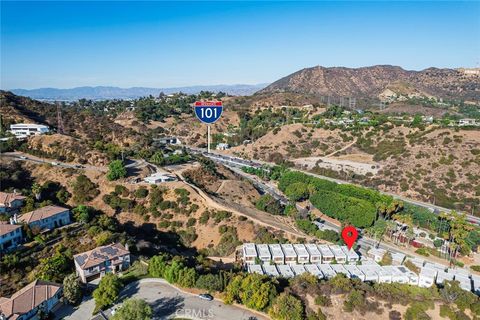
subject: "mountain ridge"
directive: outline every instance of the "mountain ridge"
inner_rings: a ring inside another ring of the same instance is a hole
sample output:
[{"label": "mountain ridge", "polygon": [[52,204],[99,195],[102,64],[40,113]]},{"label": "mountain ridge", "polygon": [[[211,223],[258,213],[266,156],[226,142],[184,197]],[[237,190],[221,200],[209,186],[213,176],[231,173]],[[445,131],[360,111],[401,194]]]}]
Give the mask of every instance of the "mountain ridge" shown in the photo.
[{"label": "mountain ridge", "polygon": [[180,91],[189,94],[193,94],[202,91],[210,91],[217,92],[221,91],[233,95],[249,95],[265,87],[266,83],[251,85],[245,84],[223,85],[205,85],[178,87],[161,88],[145,87],[134,87],[124,88],[113,86],[82,86],[78,87],[61,89],[61,88],[48,87],[32,89],[13,89],[9,91],[18,95],[25,96],[35,99],[44,100],[67,100],[90,99],[94,100],[117,99],[133,99],[150,95],[157,96],[162,92],[166,94],[176,93]]},{"label": "mountain ridge", "polygon": [[432,97],[452,100],[457,99],[480,101],[480,69],[469,69],[461,68],[455,69],[431,67],[420,71],[406,70],[399,66],[387,65],[377,65],[366,67],[355,68],[341,67],[330,67],[316,66],[299,70],[278,80],[258,91],[259,93],[286,92],[307,93],[328,96],[379,99],[382,92],[401,83],[411,87],[417,96]]}]

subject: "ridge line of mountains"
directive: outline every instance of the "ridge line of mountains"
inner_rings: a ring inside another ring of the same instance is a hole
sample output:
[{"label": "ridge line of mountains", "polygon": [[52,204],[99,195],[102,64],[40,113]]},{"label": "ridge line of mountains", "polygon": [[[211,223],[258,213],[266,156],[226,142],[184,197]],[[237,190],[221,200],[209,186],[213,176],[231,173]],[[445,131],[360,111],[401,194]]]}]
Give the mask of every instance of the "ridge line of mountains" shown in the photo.
[{"label": "ridge line of mountains", "polygon": [[12,93],[40,100],[77,100],[82,98],[95,100],[114,99],[133,99],[149,95],[158,96],[161,91],[167,94],[182,92],[189,94],[194,94],[203,91],[224,92],[231,95],[247,96],[255,93],[264,94],[280,92],[289,92],[322,96],[341,97],[352,97],[370,100],[393,101],[400,99],[431,99],[480,103],[480,68],[460,68],[456,69],[440,68],[429,68],[418,71],[406,70],[398,66],[386,65],[376,65],[367,67],[356,68],[338,67],[326,67],[318,66],[299,70],[270,84],[244,85],[218,85],[163,88],[134,87],[130,88],[124,88],[104,86],[90,87],[78,87],[69,89],[43,88],[27,90],[23,89],[12,89]]}]

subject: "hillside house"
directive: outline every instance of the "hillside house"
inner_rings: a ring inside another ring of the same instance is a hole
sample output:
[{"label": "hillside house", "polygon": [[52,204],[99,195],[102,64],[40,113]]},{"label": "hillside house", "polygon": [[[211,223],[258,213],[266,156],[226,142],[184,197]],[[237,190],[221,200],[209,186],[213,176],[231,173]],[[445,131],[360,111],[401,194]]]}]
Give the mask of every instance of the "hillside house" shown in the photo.
[{"label": "hillside house", "polygon": [[23,242],[22,225],[4,223],[0,223],[0,252],[8,251],[15,248],[19,243]]},{"label": "hillside house", "polygon": [[10,125],[10,129],[11,133],[18,137],[22,137],[36,135],[44,134],[49,132],[50,131],[48,126],[39,124],[32,124],[21,123],[17,124],[14,124]]},{"label": "hillside house", "polygon": [[53,229],[70,224],[71,222],[70,214],[70,210],[66,208],[58,206],[49,205],[21,215],[18,219],[20,223],[24,223],[28,224],[32,228],[37,228],[41,230],[49,230]]},{"label": "hillside house", "polygon": [[18,212],[19,208],[24,205],[23,204],[26,198],[26,197],[20,195],[14,192],[15,193],[0,192],[0,213],[9,213],[9,214],[13,213]]},{"label": "hillside house", "polygon": [[74,260],[76,272],[84,284],[99,277],[101,277],[107,273],[115,273],[127,269],[130,265],[130,254],[127,248],[121,244],[119,243],[98,247],[92,250],[75,255],[74,256]]},{"label": "hillside house", "polygon": [[58,306],[63,293],[62,285],[51,282],[36,280],[15,293],[9,298],[0,297],[0,319],[11,320],[20,320],[37,319],[37,313],[41,310],[47,314],[55,310]]}]

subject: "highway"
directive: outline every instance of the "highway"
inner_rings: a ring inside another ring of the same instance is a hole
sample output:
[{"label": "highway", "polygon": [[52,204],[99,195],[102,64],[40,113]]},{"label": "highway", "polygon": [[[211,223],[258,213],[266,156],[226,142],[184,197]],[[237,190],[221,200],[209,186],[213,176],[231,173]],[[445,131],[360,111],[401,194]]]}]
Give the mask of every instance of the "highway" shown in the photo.
[{"label": "highway", "polygon": [[[260,168],[265,165],[269,166],[273,166],[276,164],[257,160],[249,160],[231,156],[211,152],[208,154],[206,149],[191,147],[185,147],[194,153],[201,154],[204,156],[228,166],[240,168],[244,166],[254,168]],[[453,210],[445,208],[436,205],[412,199],[399,195],[388,192],[379,191],[380,193],[391,196],[404,202],[409,203],[426,208],[437,214],[444,212],[448,213]],[[297,169],[291,168],[294,170],[319,178],[341,184],[354,184],[344,180],[328,177]],[[467,214],[467,220],[473,224],[480,225],[480,218],[472,215]]]}]

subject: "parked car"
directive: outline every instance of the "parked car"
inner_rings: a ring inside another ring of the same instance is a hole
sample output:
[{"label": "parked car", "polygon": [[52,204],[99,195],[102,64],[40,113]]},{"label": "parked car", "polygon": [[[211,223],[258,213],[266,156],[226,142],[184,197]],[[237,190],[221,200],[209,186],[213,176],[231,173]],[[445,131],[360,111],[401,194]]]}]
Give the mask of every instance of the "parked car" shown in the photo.
[{"label": "parked car", "polygon": [[20,156],[19,158],[24,160],[28,158],[25,156]]},{"label": "parked car", "polygon": [[57,166],[60,164],[57,162],[51,162],[52,165]]},{"label": "parked car", "polygon": [[199,297],[204,300],[211,301],[214,299],[213,296],[207,293],[203,293],[205,294],[199,294]]}]

